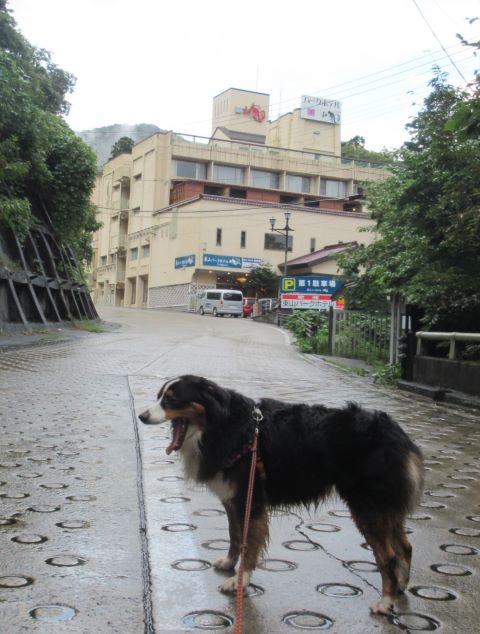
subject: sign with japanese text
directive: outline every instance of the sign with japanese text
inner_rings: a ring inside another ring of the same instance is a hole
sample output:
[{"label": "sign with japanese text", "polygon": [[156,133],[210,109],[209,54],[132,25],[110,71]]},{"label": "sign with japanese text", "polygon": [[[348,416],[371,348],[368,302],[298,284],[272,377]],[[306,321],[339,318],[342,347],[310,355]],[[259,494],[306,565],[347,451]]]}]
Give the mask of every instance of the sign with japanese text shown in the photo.
[{"label": "sign with japanese text", "polygon": [[331,306],[338,309],[344,309],[344,300],[342,299],[332,301],[330,294],[311,294],[289,293],[281,293],[281,308],[308,309],[328,310]]},{"label": "sign with japanese text", "polygon": [[242,256],[242,268],[255,268],[262,265],[263,261],[261,258],[243,258]]},{"label": "sign with japanese text", "polygon": [[175,269],[185,268],[195,266],[196,255],[189,255],[187,256],[182,256],[175,258]]},{"label": "sign with japanese text", "polygon": [[301,118],[333,124],[341,124],[341,101],[303,95],[301,99]]},{"label": "sign with japanese text", "polygon": [[210,267],[238,268],[247,269],[252,269],[260,266],[264,261],[260,258],[249,258],[238,256],[220,255],[205,253],[203,255],[203,265]]},{"label": "sign with japanese text", "polygon": [[236,268],[242,268],[242,258],[236,256],[220,255],[205,253],[203,255],[203,266],[213,267]]},{"label": "sign with japanese text", "polygon": [[326,274],[324,275],[286,276],[281,278],[281,292],[314,293],[332,294],[339,290],[343,284],[342,278],[332,275]]}]

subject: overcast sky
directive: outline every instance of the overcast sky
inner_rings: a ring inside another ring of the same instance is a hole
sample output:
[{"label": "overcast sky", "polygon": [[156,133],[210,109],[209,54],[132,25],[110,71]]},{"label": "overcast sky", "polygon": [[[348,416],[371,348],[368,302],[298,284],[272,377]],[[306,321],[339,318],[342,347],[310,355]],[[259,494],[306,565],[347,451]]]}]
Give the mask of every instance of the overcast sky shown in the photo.
[{"label": "overcast sky", "polygon": [[213,96],[230,87],[270,93],[270,119],[300,106],[301,94],[340,100],[342,104],[342,141],[357,135],[364,136],[368,149],[396,148],[409,138],[404,126],[421,106],[436,64],[448,73],[448,82],[459,86],[472,79],[478,60],[470,49],[460,45],[456,32],[471,40],[479,40],[480,20],[471,26],[466,19],[480,16],[480,0],[303,0],[299,2],[280,2],[276,0],[40,0],[8,0],[20,32],[34,45],[51,51],[55,64],[77,76],[75,91],[69,98],[72,105],[67,121],[75,131],[119,123],[151,123],[167,130],[209,136]]}]

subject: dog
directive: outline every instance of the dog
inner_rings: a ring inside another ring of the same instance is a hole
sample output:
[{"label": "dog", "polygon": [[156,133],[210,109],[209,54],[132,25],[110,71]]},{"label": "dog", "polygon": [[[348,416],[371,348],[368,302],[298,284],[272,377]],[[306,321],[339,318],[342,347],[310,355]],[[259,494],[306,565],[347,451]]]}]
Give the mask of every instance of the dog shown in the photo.
[{"label": "dog", "polygon": [[[351,402],[342,408],[331,408],[320,405],[292,404],[264,397],[257,402],[231,389],[225,388],[203,377],[184,375],[166,382],[161,388],[154,405],[138,416],[144,424],[157,424],[170,419],[172,428],[172,439],[165,453],[179,451],[183,458],[186,477],[198,483],[204,483],[223,503],[228,519],[230,543],[228,554],[214,563],[216,570],[234,570],[240,555],[253,438],[258,430],[258,456],[244,565],[243,590],[247,587],[258,559],[266,547],[269,531],[268,509],[316,505],[335,492],[349,507],[354,522],[372,549],[382,580],[382,595],[370,608],[373,614],[389,614],[393,609],[396,596],[406,590],[409,580],[412,550],[404,528],[404,519],[418,504],[423,489],[424,473],[422,453],[395,421],[382,411],[369,411]],[[222,584],[221,591],[236,593],[238,578],[236,573]]]}]

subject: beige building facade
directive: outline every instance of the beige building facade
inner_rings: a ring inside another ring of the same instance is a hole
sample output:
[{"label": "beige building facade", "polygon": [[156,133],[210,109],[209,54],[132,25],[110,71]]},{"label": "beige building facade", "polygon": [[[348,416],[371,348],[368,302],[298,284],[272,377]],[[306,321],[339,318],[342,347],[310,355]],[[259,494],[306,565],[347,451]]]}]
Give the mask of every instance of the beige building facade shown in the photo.
[{"label": "beige building facade", "polygon": [[[266,94],[230,88],[213,99],[212,136],[208,138],[165,132],[158,133],[135,145],[131,154],[124,154],[107,162],[98,176],[93,198],[102,227],[95,235],[92,268],[92,290],[95,303],[147,308],[194,307],[196,295],[201,289],[215,287],[242,288],[248,292],[248,276],[256,265],[268,263],[279,276],[285,257],[285,236],[271,231],[270,218],[275,216],[278,229],[285,224],[285,211],[290,213],[290,232],[287,258],[295,259],[341,242],[368,242],[373,235],[359,230],[372,222],[363,207],[361,193],[365,183],[386,178],[389,174],[382,166],[341,159],[340,123],[304,117],[300,108],[273,121],[268,120],[269,98]],[[337,273],[334,260],[329,260],[312,272]]]}]

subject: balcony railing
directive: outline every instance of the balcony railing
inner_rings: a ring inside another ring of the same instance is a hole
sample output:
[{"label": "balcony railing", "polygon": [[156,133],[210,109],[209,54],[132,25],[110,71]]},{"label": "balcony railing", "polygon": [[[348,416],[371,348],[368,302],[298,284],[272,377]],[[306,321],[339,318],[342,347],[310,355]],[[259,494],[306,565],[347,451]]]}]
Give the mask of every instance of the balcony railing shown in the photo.
[{"label": "balcony railing", "polygon": [[127,245],[128,239],[126,234],[118,234],[110,237],[110,252],[115,252],[121,250],[125,250]]},{"label": "balcony railing", "polygon": [[187,148],[191,150],[207,150],[211,148],[220,149],[237,153],[248,153],[270,157],[275,157],[280,159],[287,158],[292,160],[309,161],[318,161],[339,164],[337,165],[347,164],[352,166],[379,169],[384,169],[389,167],[388,163],[377,162],[356,158],[335,156],[319,152],[302,150],[297,150],[274,146],[270,146],[245,142],[205,137],[194,135],[174,133],[172,143],[174,150],[173,154],[180,156],[184,154],[191,154],[191,152],[184,152]]}]

